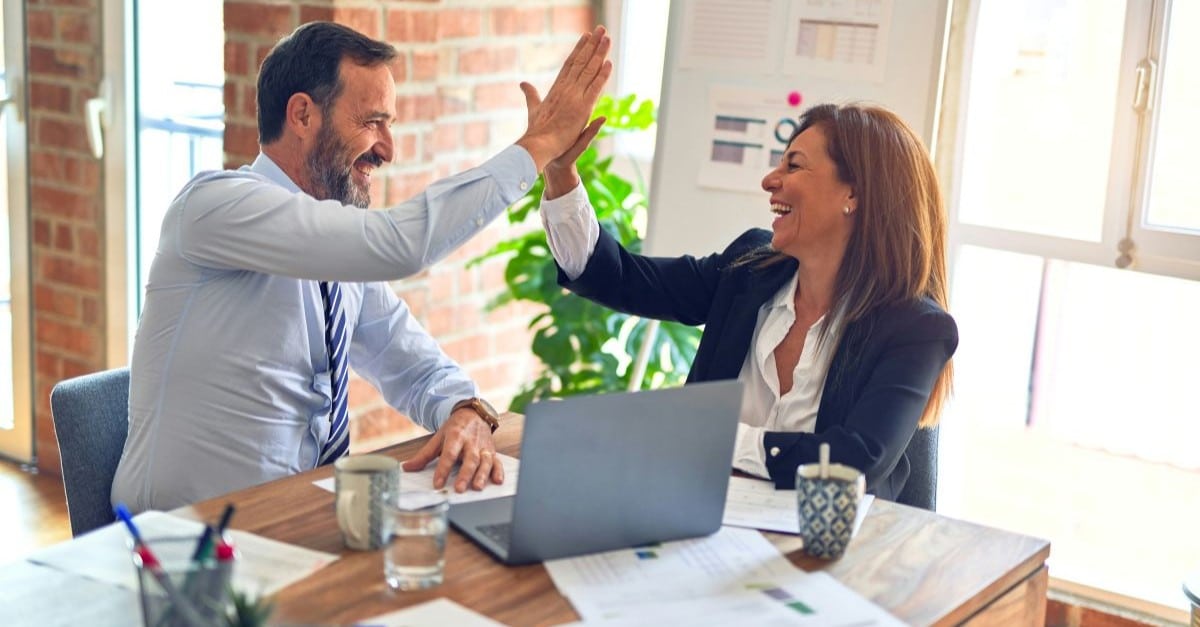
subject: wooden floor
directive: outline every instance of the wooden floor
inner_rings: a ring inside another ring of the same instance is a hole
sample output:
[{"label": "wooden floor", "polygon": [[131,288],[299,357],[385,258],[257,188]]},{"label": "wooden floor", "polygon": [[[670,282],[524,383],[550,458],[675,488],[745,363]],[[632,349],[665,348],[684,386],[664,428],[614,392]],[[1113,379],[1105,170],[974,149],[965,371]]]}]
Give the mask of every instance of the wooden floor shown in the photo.
[{"label": "wooden floor", "polygon": [[0,565],[23,557],[37,548],[68,539],[71,535],[62,482],[58,476],[46,474],[32,474],[23,470],[18,465],[0,460],[0,522]]}]

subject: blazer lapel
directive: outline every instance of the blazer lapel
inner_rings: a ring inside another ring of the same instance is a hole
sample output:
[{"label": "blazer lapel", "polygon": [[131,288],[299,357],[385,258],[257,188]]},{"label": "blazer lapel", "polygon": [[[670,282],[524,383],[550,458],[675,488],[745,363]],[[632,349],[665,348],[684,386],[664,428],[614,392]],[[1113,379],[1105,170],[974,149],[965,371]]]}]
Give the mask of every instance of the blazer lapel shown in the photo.
[{"label": "blazer lapel", "polygon": [[[708,364],[706,380],[737,379],[752,341],[759,310],[762,304],[771,298],[789,280],[796,270],[796,263],[790,259],[761,270],[739,273],[732,278],[736,288],[729,291],[726,303],[726,314],[722,320],[710,322],[704,334],[714,334],[719,340],[712,353],[712,362]],[[719,322],[715,329],[712,322]]]}]

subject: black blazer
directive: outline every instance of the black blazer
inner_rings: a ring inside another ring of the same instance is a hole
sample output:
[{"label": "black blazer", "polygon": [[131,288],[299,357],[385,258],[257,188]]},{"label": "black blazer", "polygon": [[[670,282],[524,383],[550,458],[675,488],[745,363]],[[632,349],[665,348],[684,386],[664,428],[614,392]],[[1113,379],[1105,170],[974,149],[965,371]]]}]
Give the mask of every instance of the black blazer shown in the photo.
[{"label": "black blazer", "polygon": [[[818,445],[830,442],[832,460],[865,471],[868,491],[884,499],[896,500],[909,476],[909,462],[905,453],[938,375],[957,347],[958,336],[954,319],[929,298],[916,301],[883,306],[844,327],[826,377],[814,433],[768,432],[763,441],[768,472],[778,488],[793,488],[796,466],[818,460]],[[559,268],[558,284],[584,297],[620,311],[644,317],[706,326],[687,381],[694,382],[737,378],[751,343],[759,310],[795,273],[799,264],[793,258],[758,269],[751,264],[733,265],[744,253],[770,243],[771,233],[760,228],[745,232],[721,253],[703,257],[654,258],[629,253],[601,228],[598,243],[582,275],[572,282]]]}]

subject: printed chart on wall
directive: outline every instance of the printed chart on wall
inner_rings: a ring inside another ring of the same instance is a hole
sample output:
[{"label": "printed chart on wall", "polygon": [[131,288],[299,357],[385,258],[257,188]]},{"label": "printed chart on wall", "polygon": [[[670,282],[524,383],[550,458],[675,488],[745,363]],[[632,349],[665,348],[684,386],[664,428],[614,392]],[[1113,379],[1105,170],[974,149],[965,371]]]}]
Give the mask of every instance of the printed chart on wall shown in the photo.
[{"label": "printed chart on wall", "polygon": [[710,120],[709,125],[710,150],[708,159],[701,162],[697,182],[702,187],[753,192],[760,189],[760,183],[765,173],[777,165],[786,150],[788,141],[798,125],[799,99],[795,97],[791,99],[796,105],[790,105],[787,97],[776,90],[767,90],[712,86],[709,95]]},{"label": "printed chart on wall", "polygon": [[892,0],[803,0],[791,3],[785,56],[782,66],[785,73],[853,80],[881,82],[885,75],[886,52],[891,24]]}]

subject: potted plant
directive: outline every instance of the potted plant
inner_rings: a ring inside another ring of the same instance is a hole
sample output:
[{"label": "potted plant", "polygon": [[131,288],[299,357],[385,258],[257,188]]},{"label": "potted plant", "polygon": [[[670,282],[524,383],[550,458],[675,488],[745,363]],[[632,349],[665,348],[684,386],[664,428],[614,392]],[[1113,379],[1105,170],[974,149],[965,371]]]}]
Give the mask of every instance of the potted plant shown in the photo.
[{"label": "potted plant", "polygon": [[[506,290],[488,304],[489,311],[519,299],[544,305],[545,309],[528,323],[534,334],[531,350],[543,365],[537,377],[519,391],[511,403],[510,410],[520,412],[531,400],[629,389],[633,361],[648,334],[654,339],[639,387],[643,389],[683,384],[699,342],[700,329],[675,323],[662,323],[655,334],[650,321],[611,310],[570,293],[556,285],[556,266],[548,246],[544,230],[540,227],[501,242],[469,263],[474,266],[489,258],[509,256],[505,271]],[[621,98],[601,97],[592,117],[604,116],[607,120],[597,139],[577,160],[580,178],[595,209],[599,224],[630,251],[640,252],[643,236],[638,226],[644,224],[647,203],[643,180],[631,181],[611,170],[613,156],[601,158],[597,145],[614,134],[648,129],[655,122],[653,102],[630,95]],[[539,207],[545,183],[540,179],[523,198],[512,205],[506,214],[510,223],[523,224]]]}]

